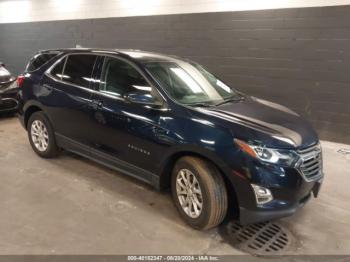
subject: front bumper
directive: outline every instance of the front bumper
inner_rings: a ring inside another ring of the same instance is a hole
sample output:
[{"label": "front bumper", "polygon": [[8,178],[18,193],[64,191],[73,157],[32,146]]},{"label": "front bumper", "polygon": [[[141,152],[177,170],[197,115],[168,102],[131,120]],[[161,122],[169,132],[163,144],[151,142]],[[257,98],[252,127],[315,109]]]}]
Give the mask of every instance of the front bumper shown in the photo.
[{"label": "front bumper", "polygon": [[240,223],[243,225],[250,224],[267,221],[274,220],[290,216],[297,212],[297,210],[301,208],[310,200],[312,196],[317,197],[321,184],[320,182],[316,182],[310,192],[304,197],[295,203],[291,203],[286,206],[281,205],[278,207],[265,209],[263,208],[251,209],[247,209],[243,207],[240,207]]},{"label": "front bumper", "polygon": [[[237,197],[237,201],[239,206],[239,221],[242,225],[260,222],[282,218],[294,214],[298,209],[302,207],[311,199],[312,195],[317,196],[323,181],[323,176],[322,169],[320,176],[311,181],[306,181],[297,169],[291,168],[283,168],[278,166],[262,164],[254,161],[244,166],[231,174],[231,182],[235,189]],[[262,186],[270,190],[274,199],[265,204],[257,204],[254,191],[251,184]],[[238,179],[236,174],[241,174]]]},{"label": "front bumper", "polygon": [[311,194],[309,194],[304,200],[289,207],[285,209],[277,210],[270,210],[266,211],[262,210],[250,210],[240,207],[240,221],[242,225],[250,224],[267,221],[274,220],[292,215],[300,208],[311,198]]}]

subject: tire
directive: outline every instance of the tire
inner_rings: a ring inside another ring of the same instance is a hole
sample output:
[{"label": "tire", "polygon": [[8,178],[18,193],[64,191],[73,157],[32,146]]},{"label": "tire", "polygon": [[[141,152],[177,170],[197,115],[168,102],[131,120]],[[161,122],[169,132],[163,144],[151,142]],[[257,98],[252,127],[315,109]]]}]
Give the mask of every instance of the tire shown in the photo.
[{"label": "tire", "polygon": [[[29,140],[33,150],[41,157],[46,158],[53,158],[57,156],[59,150],[56,144],[53,128],[45,114],[41,110],[32,114],[29,119],[27,126],[27,131]],[[45,139],[46,143],[41,143],[37,141],[34,141],[35,137],[40,137],[37,135],[33,135],[34,133],[38,135],[38,131],[41,135],[39,140]],[[43,145],[41,148],[40,144]],[[45,128],[44,130],[42,126]],[[41,130],[41,132],[37,130]]]},{"label": "tire", "polygon": [[[227,192],[224,180],[216,167],[209,162],[197,157],[187,156],[177,161],[173,169],[171,181],[172,196],[176,207],[182,218],[192,227],[196,229],[205,230],[215,227],[223,221],[227,213],[228,203]],[[189,184],[192,185],[192,190],[184,189],[185,180],[182,178],[189,176]],[[191,206],[190,202],[194,203],[191,208],[186,207],[182,207],[181,200],[184,206],[188,205]],[[196,211],[194,205],[198,206]],[[188,193],[183,194],[183,190]],[[194,176],[197,181],[197,183],[193,178]],[[199,205],[201,201],[203,205]],[[200,213],[198,210],[201,208]]]}]

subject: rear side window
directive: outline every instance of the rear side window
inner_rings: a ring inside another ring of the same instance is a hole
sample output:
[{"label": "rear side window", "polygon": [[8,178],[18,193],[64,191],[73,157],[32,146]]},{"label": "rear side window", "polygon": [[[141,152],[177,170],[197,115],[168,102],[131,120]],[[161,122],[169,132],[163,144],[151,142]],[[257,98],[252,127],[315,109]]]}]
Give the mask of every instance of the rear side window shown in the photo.
[{"label": "rear side window", "polygon": [[89,88],[90,82],[92,81],[91,78],[93,67],[97,56],[93,55],[69,55],[67,59],[63,74],[62,75],[62,80],[69,83],[77,85],[82,87]]},{"label": "rear side window", "polygon": [[57,53],[53,53],[54,52],[50,53],[41,53],[36,55],[32,58],[27,66],[26,71],[30,72],[34,71],[56,56],[57,54],[58,56],[58,51]]}]

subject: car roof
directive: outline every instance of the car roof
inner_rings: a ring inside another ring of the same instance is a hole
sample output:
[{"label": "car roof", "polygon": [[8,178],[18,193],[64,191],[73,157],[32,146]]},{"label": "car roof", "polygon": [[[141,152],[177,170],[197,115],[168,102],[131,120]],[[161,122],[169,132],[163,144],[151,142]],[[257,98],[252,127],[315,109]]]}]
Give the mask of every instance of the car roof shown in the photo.
[{"label": "car roof", "polygon": [[187,59],[182,59],[172,55],[166,55],[154,52],[145,51],[132,49],[111,49],[91,48],[64,48],[60,49],[53,49],[43,50],[38,53],[56,52],[71,53],[83,52],[87,52],[105,54],[119,54],[132,60],[135,60],[142,63],[151,62],[169,62],[179,60],[185,60]]}]

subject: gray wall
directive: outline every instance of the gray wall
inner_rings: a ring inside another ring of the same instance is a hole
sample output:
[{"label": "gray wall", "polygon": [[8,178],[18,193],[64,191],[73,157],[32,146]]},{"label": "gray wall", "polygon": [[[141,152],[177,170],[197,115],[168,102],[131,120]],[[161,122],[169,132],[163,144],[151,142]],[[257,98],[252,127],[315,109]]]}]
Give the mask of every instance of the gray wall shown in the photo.
[{"label": "gray wall", "polygon": [[6,24],[0,24],[0,60],[8,64],[10,69],[17,73],[21,72],[30,56],[39,49],[66,47],[73,47],[77,44],[88,47],[100,47],[131,48],[168,53],[190,58],[201,63],[230,84],[247,93],[286,105],[307,118],[316,129],[322,139],[350,143],[350,6],[339,6],[337,7],[326,7],[215,13],[190,14],[115,18]]}]

